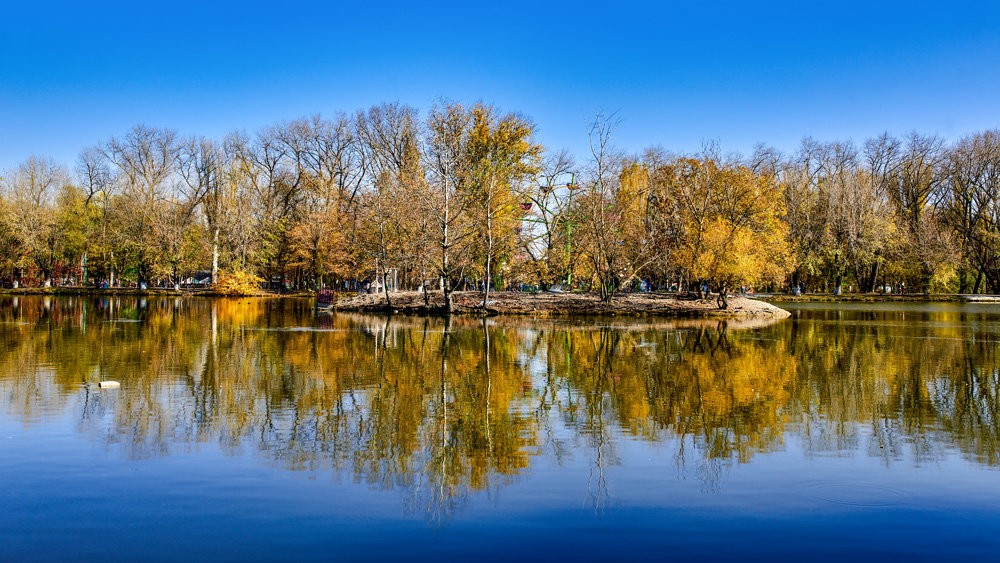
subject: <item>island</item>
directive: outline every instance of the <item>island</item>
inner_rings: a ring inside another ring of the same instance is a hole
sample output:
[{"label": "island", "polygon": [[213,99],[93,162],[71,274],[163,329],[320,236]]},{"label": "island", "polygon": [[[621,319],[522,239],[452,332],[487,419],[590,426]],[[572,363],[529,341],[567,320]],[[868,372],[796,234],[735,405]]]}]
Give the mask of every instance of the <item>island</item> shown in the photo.
[{"label": "island", "polygon": [[[609,301],[601,300],[597,293],[583,292],[491,292],[484,308],[482,301],[482,292],[454,292],[454,315],[518,315],[539,316],[582,315],[614,315],[733,318],[764,317],[778,319],[788,317],[790,313],[770,303],[741,296],[730,296],[727,308],[720,308],[715,298],[687,298],[674,293],[641,292],[619,294]],[[436,314],[444,312],[444,301],[440,292],[425,293],[417,291],[390,292],[387,302],[385,294],[359,294],[338,299],[320,308],[328,311],[381,312],[405,314]]]}]

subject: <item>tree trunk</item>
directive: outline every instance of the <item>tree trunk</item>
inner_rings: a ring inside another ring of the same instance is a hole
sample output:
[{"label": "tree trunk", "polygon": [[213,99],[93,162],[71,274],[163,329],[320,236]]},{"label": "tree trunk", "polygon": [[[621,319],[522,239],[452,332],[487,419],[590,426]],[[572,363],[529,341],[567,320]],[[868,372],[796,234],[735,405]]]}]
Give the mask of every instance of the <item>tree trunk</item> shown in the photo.
[{"label": "tree trunk", "polygon": [[482,307],[485,311],[488,299],[492,273],[492,253],[494,244],[493,241],[492,218],[493,185],[491,181],[488,195],[486,209],[487,248],[484,292],[483,295]]},{"label": "tree trunk", "polygon": [[218,267],[218,259],[219,255],[218,248],[219,228],[217,226],[213,232],[212,266],[211,273],[211,283],[213,284],[217,283]]},{"label": "tree trunk", "polygon": [[968,273],[966,268],[963,265],[958,271],[959,286],[958,291],[959,294],[963,294],[967,293],[968,287]]},{"label": "tree trunk", "polygon": [[877,260],[872,267],[870,276],[868,280],[867,287],[868,292],[874,293],[876,289],[878,273],[880,263]]},{"label": "tree trunk", "polygon": [[453,313],[454,307],[452,293],[452,289],[449,289],[450,283],[446,278],[443,287],[444,306],[446,314],[450,315]]},{"label": "tree trunk", "polygon": [[391,308],[392,306],[391,300],[389,295],[388,286],[388,276],[387,272],[383,267],[383,281],[382,285],[387,307]]},{"label": "tree trunk", "polygon": [[934,273],[933,268],[922,266],[922,277],[921,281],[923,293],[926,295],[930,293],[931,289],[931,282],[933,278]]},{"label": "tree trunk", "polygon": [[[491,260],[492,248],[488,248],[484,284],[483,301],[482,299],[481,307],[485,310],[487,306],[491,279]],[[488,245],[492,247],[492,242]]]}]

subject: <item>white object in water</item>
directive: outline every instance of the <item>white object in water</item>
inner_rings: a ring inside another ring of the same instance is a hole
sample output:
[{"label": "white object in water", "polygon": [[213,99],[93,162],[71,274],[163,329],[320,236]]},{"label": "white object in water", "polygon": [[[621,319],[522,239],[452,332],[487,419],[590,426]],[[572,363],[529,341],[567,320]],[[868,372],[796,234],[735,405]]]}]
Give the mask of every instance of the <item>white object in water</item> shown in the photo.
[{"label": "white object in water", "polygon": [[120,383],[117,381],[102,381],[98,383],[98,387],[102,389],[115,389],[120,388]]}]

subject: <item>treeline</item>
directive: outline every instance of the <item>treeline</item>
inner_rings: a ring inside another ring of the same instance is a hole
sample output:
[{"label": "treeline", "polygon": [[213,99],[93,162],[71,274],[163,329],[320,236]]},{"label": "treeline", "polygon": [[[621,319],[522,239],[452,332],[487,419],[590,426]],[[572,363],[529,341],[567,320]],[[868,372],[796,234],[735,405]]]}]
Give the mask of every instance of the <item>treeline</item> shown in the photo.
[{"label": "treeline", "polygon": [[742,288],[877,291],[889,287],[914,291],[1000,292],[1000,139],[996,130],[972,135],[950,146],[938,138],[914,134],[902,139],[884,135],[858,146],[848,142],[820,143],[808,139],[790,156],[761,145],[749,155],[724,155],[711,145],[694,155],[677,155],[656,147],[633,155],[613,147],[614,120],[600,115],[589,127],[591,154],[579,161],[564,151],[548,151],[534,140],[536,125],[528,118],[483,104],[440,103],[421,118],[415,108],[387,103],[357,113],[285,121],[250,135],[235,131],[222,139],[184,138],[170,130],[140,126],[82,151],[72,170],[45,158],[33,157],[2,174],[0,197],[0,275],[8,286],[86,283],[175,285],[201,275],[217,281],[221,273],[238,274],[275,288],[420,288],[444,291],[446,304],[455,289],[565,285],[599,291],[606,299],[625,288],[645,286],[700,292]]}]

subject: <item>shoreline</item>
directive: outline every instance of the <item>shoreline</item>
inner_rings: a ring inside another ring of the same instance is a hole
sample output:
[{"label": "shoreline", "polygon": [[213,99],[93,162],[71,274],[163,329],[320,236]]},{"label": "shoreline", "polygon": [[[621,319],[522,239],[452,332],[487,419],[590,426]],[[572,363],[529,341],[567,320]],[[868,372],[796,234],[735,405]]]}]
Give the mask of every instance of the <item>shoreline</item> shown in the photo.
[{"label": "shoreline", "polygon": [[177,290],[165,288],[151,288],[143,290],[135,288],[114,288],[102,289],[83,287],[65,286],[61,287],[41,288],[36,287],[24,288],[0,288],[0,296],[23,296],[30,295],[53,296],[147,296],[182,297],[247,298],[315,298],[315,292],[297,292],[283,293],[266,291],[262,290],[252,294],[238,295],[221,293],[206,289],[187,289]]},{"label": "shoreline", "polygon": [[[671,293],[619,293],[611,303],[603,303],[592,293],[509,292],[491,292],[491,301],[499,301],[499,307],[489,307],[487,314],[558,316],[598,314],[620,314],[670,316],[704,316],[735,317],[769,313],[751,305],[749,312],[743,302],[773,304],[792,303],[1000,303],[1000,295],[982,294],[907,294],[855,293],[839,295],[812,293],[797,295],[768,293],[731,295],[729,310],[718,310],[713,299],[682,299]],[[54,287],[0,288],[0,296],[137,296],[243,298],[317,298],[313,291],[279,292],[262,290],[252,294],[240,295],[225,294],[206,289],[189,289],[151,288],[144,290],[120,287],[104,289],[73,286]],[[424,307],[422,292],[402,291],[391,295],[394,304],[386,307],[383,294],[356,294],[349,292],[338,293],[336,303],[317,306],[322,310],[330,310],[424,314],[440,314],[443,302],[439,291],[431,293],[431,308]],[[482,314],[480,292],[456,292],[456,314]],[[565,311],[554,305],[556,301],[568,306]]]},{"label": "shoreline", "polygon": [[[454,292],[454,315],[491,316],[513,316],[558,317],[606,315],[702,318],[760,318],[780,319],[788,317],[790,313],[772,304],[739,296],[730,297],[728,309],[719,309],[714,298],[706,299],[679,299],[674,294],[652,293],[628,293],[616,295],[611,302],[603,302],[595,293],[550,293],[492,292],[485,311],[480,305],[483,295],[479,292]],[[363,294],[348,296],[320,309],[332,312],[352,312],[424,315],[443,315],[443,297],[439,291],[430,294],[430,306],[424,304],[424,293],[413,291],[390,294],[391,304],[387,304],[383,294]]]}]

